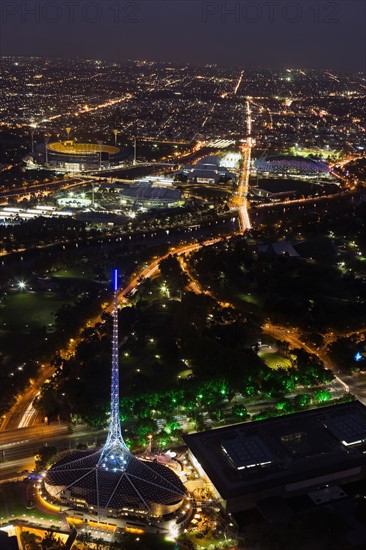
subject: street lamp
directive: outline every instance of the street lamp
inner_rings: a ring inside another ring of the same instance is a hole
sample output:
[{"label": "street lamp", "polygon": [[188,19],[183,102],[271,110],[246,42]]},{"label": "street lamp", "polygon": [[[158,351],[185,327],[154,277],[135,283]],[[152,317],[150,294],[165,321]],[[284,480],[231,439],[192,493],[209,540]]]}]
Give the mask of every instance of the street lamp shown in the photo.
[{"label": "street lamp", "polygon": [[25,281],[18,281],[18,289],[22,291],[23,290],[25,290],[26,286],[26,285]]},{"label": "street lamp", "polygon": [[160,288],[162,293],[167,295],[168,298],[170,298],[170,293],[169,289],[165,283],[163,284],[162,284]]}]

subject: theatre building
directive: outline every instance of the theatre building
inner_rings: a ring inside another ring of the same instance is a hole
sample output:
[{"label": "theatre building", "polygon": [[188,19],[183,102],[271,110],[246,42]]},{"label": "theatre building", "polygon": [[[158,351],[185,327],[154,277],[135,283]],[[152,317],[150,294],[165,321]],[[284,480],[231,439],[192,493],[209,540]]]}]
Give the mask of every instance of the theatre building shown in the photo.
[{"label": "theatre building", "polygon": [[263,500],[272,497],[280,497],[284,499],[299,495],[307,494],[316,502],[321,496],[324,490],[364,478],[366,471],[366,408],[358,401],[340,404],[259,421],[248,422],[194,434],[185,435],[184,439],[188,447],[190,459],[202,478],[211,483],[227,512],[237,512],[256,507]]}]

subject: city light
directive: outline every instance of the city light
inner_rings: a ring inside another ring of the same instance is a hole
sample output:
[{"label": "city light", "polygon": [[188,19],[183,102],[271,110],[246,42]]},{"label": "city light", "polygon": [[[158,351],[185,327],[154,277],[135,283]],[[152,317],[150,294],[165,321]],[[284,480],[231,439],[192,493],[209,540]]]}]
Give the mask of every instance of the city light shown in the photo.
[{"label": "city light", "polygon": [[[93,520],[111,533],[123,526],[136,544],[148,540],[145,530],[183,545],[210,548],[226,547],[237,526],[226,511],[254,508],[253,493],[265,499],[278,481],[280,495],[289,478],[299,495],[337,492],[337,444],[342,443],[340,479],[348,471],[357,489],[357,468],[366,453],[365,364],[366,335],[364,319],[366,269],[365,220],[366,159],[364,118],[365,74],[324,69],[245,68],[241,66],[199,65],[147,60],[131,61],[6,56],[1,58],[2,85],[0,133],[4,132],[0,170],[0,205],[2,285],[0,300],[4,355],[2,379],[3,409],[0,428],[0,456],[3,480],[33,479],[33,456],[48,462],[35,495],[27,487],[27,503],[34,495],[34,507],[50,509],[61,523],[66,507],[80,534],[96,536]],[[48,521],[34,511],[33,523]],[[318,487],[322,475],[330,486]],[[8,506],[4,482],[4,509]]]}]

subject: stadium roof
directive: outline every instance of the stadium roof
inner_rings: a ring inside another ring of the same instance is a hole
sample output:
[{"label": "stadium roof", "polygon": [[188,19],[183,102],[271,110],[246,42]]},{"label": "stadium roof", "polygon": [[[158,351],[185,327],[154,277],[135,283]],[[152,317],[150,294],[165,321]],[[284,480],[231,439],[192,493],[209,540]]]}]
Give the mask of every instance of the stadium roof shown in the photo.
[{"label": "stadium roof", "polygon": [[48,150],[55,153],[67,155],[92,155],[99,154],[101,150],[102,153],[116,154],[120,152],[119,148],[113,146],[102,144],[102,145],[91,143],[80,143],[69,140],[69,141],[54,142],[47,145]]},{"label": "stadium roof", "polygon": [[121,192],[122,196],[138,200],[148,201],[151,200],[172,202],[176,202],[181,200],[181,193],[179,190],[165,187],[152,186],[152,184],[147,182],[136,182],[126,189]]}]

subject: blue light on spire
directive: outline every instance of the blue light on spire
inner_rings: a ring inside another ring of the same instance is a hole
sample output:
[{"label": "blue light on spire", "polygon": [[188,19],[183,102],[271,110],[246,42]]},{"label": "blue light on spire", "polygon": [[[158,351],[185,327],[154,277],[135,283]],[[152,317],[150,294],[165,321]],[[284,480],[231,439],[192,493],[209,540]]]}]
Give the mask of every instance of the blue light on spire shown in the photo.
[{"label": "blue light on spire", "polygon": [[118,290],[118,269],[114,269],[113,272],[113,290],[116,291]]},{"label": "blue light on spire", "polygon": [[358,351],[354,356],[354,360],[357,362],[361,361],[364,358],[362,354]]}]

